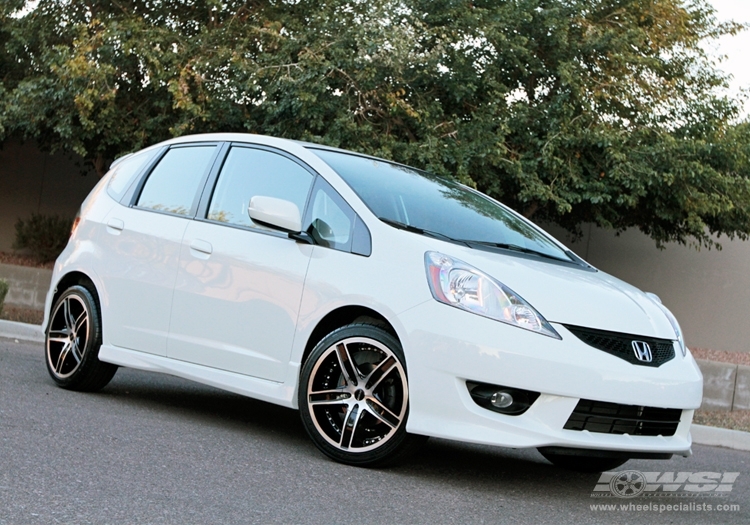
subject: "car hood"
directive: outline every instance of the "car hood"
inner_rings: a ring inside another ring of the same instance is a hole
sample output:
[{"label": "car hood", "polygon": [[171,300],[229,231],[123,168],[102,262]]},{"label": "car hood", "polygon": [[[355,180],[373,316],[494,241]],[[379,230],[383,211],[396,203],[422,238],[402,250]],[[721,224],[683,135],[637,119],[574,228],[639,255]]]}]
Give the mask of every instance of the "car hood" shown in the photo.
[{"label": "car hood", "polygon": [[446,255],[460,259],[495,278],[521,296],[550,322],[673,340],[676,339],[675,332],[665,314],[657,304],[642,291],[604,272],[541,260],[533,256],[509,255],[455,246]]}]

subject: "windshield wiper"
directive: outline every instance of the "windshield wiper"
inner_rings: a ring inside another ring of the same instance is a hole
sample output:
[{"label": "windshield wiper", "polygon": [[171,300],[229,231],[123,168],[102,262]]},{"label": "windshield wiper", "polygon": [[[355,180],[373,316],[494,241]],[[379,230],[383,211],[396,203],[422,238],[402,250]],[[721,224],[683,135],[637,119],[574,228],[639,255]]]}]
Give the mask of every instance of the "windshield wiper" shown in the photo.
[{"label": "windshield wiper", "polygon": [[521,246],[513,244],[488,241],[461,239],[456,239],[441,233],[421,228],[383,217],[379,217],[380,220],[396,228],[434,238],[464,245],[471,248],[477,246],[495,248],[529,254],[558,261],[567,262],[577,262],[574,258],[566,259],[558,257],[542,252]]},{"label": "windshield wiper", "polygon": [[573,261],[554,256],[549,254],[528,248],[518,245],[506,243],[499,243],[490,241],[468,240],[461,240],[469,246],[476,245],[485,246],[524,253],[531,254],[559,261],[568,262],[573,262]]},{"label": "windshield wiper", "polygon": [[404,223],[383,217],[379,217],[380,220],[393,227],[407,231],[446,241],[462,244],[470,247],[469,242],[459,239],[455,239],[449,236],[434,231],[428,230]]}]

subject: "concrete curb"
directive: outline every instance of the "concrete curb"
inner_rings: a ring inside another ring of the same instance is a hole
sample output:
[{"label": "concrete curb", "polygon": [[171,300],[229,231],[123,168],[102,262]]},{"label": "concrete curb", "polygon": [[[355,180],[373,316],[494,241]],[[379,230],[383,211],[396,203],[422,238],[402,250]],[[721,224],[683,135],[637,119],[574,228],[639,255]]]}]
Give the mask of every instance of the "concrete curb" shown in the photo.
[{"label": "concrete curb", "polygon": [[[691,427],[691,433],[694,444],[716,446],[745,451],[750,451],[750,432],[739,431],[694,424]],[[0,337],[36,342],[44,342],[44,336],[41,326],[3,320],[0,320]]]},{"label": "concrete curb", "polygon": [[738,450],[746,451],[750,451],[750,432],[739,431],[694,424],[691,427],[691,433],[694,444],[717,446]]},{"label": "concrete curb", "polygon": [[0,320],[0,337],[36,342],[44,342],[45,338],[40,325],[35,325],[23,323],[4,320]]}]

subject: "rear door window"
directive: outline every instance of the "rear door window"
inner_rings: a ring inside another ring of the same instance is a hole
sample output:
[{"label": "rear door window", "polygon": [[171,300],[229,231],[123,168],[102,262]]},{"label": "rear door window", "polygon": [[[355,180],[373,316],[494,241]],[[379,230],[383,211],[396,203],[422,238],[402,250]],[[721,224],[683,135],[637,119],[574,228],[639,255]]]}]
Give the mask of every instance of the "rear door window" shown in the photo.
[{"label": "rear door window", "polygon": [[197,205],[199,190],[204,183],[212,162],[217,147],[213,145],[173,147],[168,151],[153,170],[146,181],[136,205],[139,207],[172,214],[187,216],[192,215]]}]

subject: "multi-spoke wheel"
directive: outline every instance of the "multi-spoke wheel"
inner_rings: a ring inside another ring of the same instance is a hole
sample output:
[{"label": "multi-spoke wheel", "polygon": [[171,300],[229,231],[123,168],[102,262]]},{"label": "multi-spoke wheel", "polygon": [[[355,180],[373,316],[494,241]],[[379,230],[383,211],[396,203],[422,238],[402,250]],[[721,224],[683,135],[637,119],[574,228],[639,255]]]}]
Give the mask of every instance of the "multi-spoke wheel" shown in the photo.
[{"label": "multi-spoke wheel", "polygon": [[334,331],[322,340],[311,353],[302,370],[299,391],[299,403],[302,420],[308,433],[321,451],[337,461],[357,466],[375,466],[398,460],[418,446],[424,438],[407,434],[405,428],[408,411],[408,387],[404,356],[398,340],[380,327],[367,324],[352,324]]},{"label": "multi-spoke wheel", "polygon": [[115,365],[101,362],[98,358],[98,352],[101,345],[101,324],[98,306],[91,292],[82,286],[73,286],[61,294],[52,309],[46,335],[46,361],[48,370],[52,378],[59,386],[70,389],[85,391],[96,391],[104,387],[114,375],[117,369]]}]

